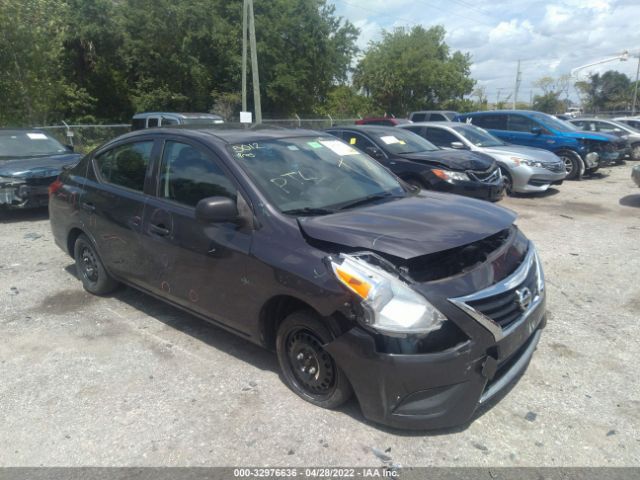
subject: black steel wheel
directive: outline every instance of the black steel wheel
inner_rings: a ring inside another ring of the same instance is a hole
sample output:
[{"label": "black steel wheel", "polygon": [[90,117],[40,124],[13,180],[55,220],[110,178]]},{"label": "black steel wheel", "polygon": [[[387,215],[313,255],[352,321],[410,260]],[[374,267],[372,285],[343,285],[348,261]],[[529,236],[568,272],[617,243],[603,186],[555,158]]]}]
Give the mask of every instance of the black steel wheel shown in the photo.
[{"label": "black steel wheel", "polygon": [[323,346],[330,342],[333,338],[328,328],[313,313],[303,311],[293,313],[285,319],[279,327],[276,342],[276,347],[279,361],[285,382],[296,394],[313,404],[326,408],[335,408],[349,399],[352,394],[352,389],[346,376]]},{"label": "black steel wheel", "polygon": [[103,295],[110,293],[118,287],[118,282],[111,277],[106,270],[91,240],[86,235],[82,234],[76,240],[74,247],[74,256],[76,264],[76,269],[85,289],[92,294]]}]

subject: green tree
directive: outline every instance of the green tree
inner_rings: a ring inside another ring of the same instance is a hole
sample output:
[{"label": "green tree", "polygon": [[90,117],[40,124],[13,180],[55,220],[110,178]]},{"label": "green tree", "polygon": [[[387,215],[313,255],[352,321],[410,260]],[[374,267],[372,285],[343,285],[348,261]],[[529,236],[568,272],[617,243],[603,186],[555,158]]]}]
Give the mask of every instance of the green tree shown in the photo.
[{"label": "green tree", "polygon": [[67,116],[80,112],[91,106],[94,100],[87,92],[61,74],[61,56],[65,31],[64,19],[69,11],[67,3],[61,0],[3,0],[0,10],[0,99],[0,123],[7,125],[36,125],[59,121]]},{"label": "green tree", "polygon": [[576,85],[581,94],[583,104],[586,109],[594,112],[612,110],[624,110],[628,109],[632,101],[633,89],[633,83],[627,75],[610,69],[601,75],[597,73],[590,75],[588,80],[577,82]]},{"label": "green tree", "polygon": [[357,67],[353,78],[355,87],[368,91],[376,103],[387,112],[402,115],[411,110],[434,108],[460,100],[472,92],[475,82],[470,77],[470,56],[457,51],[451,54],[447,45],[444,41],[445,31],[443,27],[438,26],[427,29],[417,26],[410,29],[400,28],[382,32],[382,41],[372,42]]},{"label": "green tree", "polygon": [[324,102],[315,108],[315,112],[321,115],[330,115],[340,118],[344,118],[354,116],[362,116],[360,117],[370,116],[383,113],[376,109],[371,98],[360,94],[353,87],[346,85],[339,85],[331,89],[328,93]]}]

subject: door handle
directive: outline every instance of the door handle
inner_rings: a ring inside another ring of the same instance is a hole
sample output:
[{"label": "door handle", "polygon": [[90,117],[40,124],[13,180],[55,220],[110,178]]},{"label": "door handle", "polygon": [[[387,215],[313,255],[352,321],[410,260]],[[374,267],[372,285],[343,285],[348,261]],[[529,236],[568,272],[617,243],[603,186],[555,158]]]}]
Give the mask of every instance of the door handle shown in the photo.
[{"label": "door handle", "polygon": [[94,212],[96,209],[95,205],[92,203],[87,202],[83,202],[82,201],[81,206],[84,210],[91,212]]},{"label": "door handle", "polygon": [[151,232],[159,236],[167,236],[170,234],[170,230],[165,227],[161,225],[150,224],[149,229]]}]

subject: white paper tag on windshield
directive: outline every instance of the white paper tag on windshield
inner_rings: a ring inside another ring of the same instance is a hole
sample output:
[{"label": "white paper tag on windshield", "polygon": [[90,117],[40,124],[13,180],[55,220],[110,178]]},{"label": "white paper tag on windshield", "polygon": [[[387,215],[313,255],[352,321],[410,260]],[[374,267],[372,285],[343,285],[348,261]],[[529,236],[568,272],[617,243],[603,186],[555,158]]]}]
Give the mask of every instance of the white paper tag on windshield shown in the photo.
[{"label": "white paper tag on windshield", "polygon": [[338,155],[342,156],[349,155],[354,155],[360,153],[356,149],[340,141],[336,140],[331,140],[327,141],[320,141],[319,143],[328,148]]},{"label": "white paper tag on windshield", "polygon": [[46,140],[47,138],[47,136],[45,134],[41,133],[27,133],[27,135],[30,139],[35,140]]},{"label": "white paper tag on windshield", "polygon": [[385,144],[391,144],[400,143],[400,140],[394,136],[382,136],[381,139]]}]

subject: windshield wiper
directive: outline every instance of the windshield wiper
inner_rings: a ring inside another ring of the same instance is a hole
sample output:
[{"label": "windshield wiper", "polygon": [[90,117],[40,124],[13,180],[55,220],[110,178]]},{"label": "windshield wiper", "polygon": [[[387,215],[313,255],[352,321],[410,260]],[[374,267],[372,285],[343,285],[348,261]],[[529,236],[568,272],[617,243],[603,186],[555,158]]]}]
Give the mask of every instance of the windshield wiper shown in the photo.
[{"label": "windshield wiper", "polygon": [[342,210],[362,205],[373,202],[379,200],[391,197],[395,197],[397,196],[389,192],[382,193],[372,194],[340,206],[337,210]]},{"label": "windshield wiper", "polygon": [[286,210],[281,213],[291,215],[324,215],[331,214],[336,212],[336,210],[325,208],[307,207],[303,207],[305,208],[301,208]]}]

